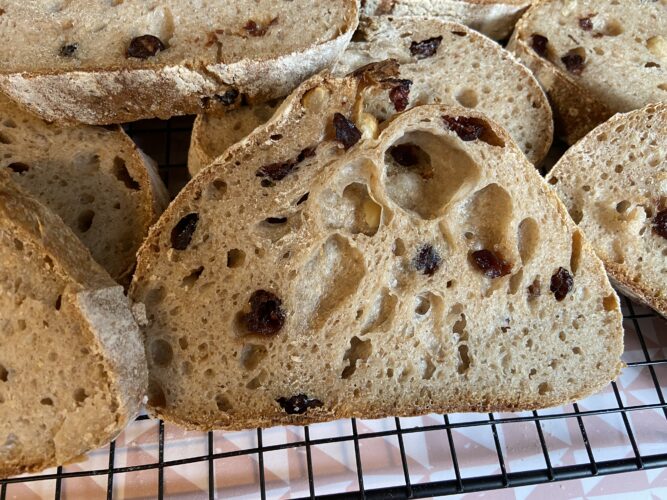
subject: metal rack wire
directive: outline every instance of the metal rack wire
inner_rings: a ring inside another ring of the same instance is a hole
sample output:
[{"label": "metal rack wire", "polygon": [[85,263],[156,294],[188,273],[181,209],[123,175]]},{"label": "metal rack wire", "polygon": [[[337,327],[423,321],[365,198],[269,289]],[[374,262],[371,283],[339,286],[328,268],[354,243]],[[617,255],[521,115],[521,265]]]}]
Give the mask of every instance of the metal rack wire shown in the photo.
[{"label": "metal rack wire", "polygon": [[[38,494],[43,498],[170,498],[228,498],[239,494],[249,498],[270,498],[278,496],[269,478],[271,455],[297,452],[305,461],[299,469],[298,486],[279,493],[294,498],[418,498],[512,487],[667,467],[667,407],[663,391],[667,384],[667,323],[648,310],[623,298],[627,349],[626,356],[628,380],[642,379],[643,402],[632,402],[624,378],[612,383],[598,404],[581,403],[560,409],[509,414],[431,416],[427,419],[395,418],[371,423],[354,419],[342,423],[327,435],[313,425],[292,431],[293,437],[277,442],[268,431],[259,429],[243,433],[243,444],[228,450],[216,448],[216,441],[229,433],[219,432],[202,433],[197,453],[174,458],[169,451],[174,444],[164,423],[142,415],[131,426],[147,426],[154,455],[142,463],[123,465],[118,456],[134,443],[113,443],[83,464],[0,481],[0,499],[21,498],[22,486],[49,484]],[[138,144],[160,164],[162,176],[173,195],[187,182],[186,162],[191,126],[191,118],[177,118],[166,122],[150,121],[129,125],[128,131]],[[315,456],[330,446],[345,446],[350,459],[347,476],[322,488],[323,480]],[[391,441],[396,460],[390,462],[392,481],[379,485],[374,475],[379,471],[368,457],[369,444],[375,440]],[[625,442],[625,452],[611,457],[599,436],[592,440],[596,428],[589,419],[621,418],[616,427]],[[568,464],[556,458],[550,442],[554,425],[574,425],[579,441]],[[491,431],[485,470],[470,465],[471,448],[460,444],[460,436],[467,432]],[[180,466],[200,466],[200,483],[189,491],[185,488],[176,495],[170,490],[170,473]],[[433,474],[415,474],[414,446],[416,437],[420,438],[418,445],[428,447],[448,457],[432,467]],[[223,486],[225,475],[232,475],[229,462],[245,457],[253,471],[250,483],[235,488]],[[528,467],[516,467],[512,455],[528,443],[543,465],[536,467],[533,459]],[[69,486],[82,478],[94,478],[97,490],[83,490]],[[643,434],[647,426],[637,415],[650,416],[653,436],[649,447]],[[525,436],[508,432],[508,427],[521,425]],[[151,472],[153,479],[136,481],[137,473]],[[121,481],[124,485],[123,493],[118,493]],[[534,428],[532,437],[525,433]],[[136,483],[142,486],[133,492]]]}]

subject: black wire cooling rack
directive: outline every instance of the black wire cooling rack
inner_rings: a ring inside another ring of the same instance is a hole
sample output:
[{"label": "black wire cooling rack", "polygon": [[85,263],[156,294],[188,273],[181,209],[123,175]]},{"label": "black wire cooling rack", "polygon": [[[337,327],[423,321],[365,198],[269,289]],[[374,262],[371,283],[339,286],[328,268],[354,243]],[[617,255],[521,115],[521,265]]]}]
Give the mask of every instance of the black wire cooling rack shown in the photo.
[{"label": "black wire cooling rack", "polygon": [[[181,499],[226,498],[418,498],[491,490],[667,467],[667,407],[662,387],[667,388],[667,324],[648,309],[623,299],[626,334],[625,372],[601,396],[562,408],[513,414],[455,415],[387,419],[371,422],[354,420],[339,422],[324,433],[316,426],[293,428],[276,440],[274,431],[259,429],[242,433],[215,432],[170,434],[167,424],[142,415],[130,426],[144,429],[142,446],[127,439],[92,453],[85,462],[30,476],[23,476],[0,481],[0,500],[31,496],[39,498],[177,498]],[[159,163],[161,174],[173,197],[188,180],[186,165],[192,118],[176,118],[166,122],[148,121],[128,125],[127,131],[143,149]],[[334,478],[318,465],[323,449],[334,447],[350,460]],[[299,467],[280,480],[273,471],[289,452],[300,457]],[[571,443],[554,445],[554,437],[564,425],[570,428]],[[472,446],[470,438],[487,433],[487,447]],[[413,457],[429,448],[429,464],[425,467]],[[242,460],[245,483],[233,480],[240,469],[231,462]],[[126,457],[142,448],[149,450],[138,463]],[[231,440],[237,438],[234,448],[215,446],[219,439]],[[390,447],[372,448],[369,444],[378,440],[392,443]],[[515,460],[516,456],[529,456],[530,460]],[[520,425],[519,433],[509,430]]]}]

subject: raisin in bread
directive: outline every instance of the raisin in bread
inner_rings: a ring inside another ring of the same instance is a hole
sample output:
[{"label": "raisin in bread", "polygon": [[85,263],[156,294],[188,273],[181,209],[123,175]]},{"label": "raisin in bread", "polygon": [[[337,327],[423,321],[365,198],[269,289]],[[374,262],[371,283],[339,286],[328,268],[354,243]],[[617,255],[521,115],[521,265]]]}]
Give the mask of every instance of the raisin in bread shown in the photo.
[{"label": "raisin in bread", "polygon": [[[544,158],[552,141],[553,129],[551,110],[545,95],[530,72],[497,44],[459,24],[431,18],[397,18],[380,17],[363,19],[356,35],[357,41],[352,42],[335,68],[335,74],[344,75],[370,62],[393,58],[400,63],[400,75],[366,98],[367,110],[383,120],[408,106],[429,103],[459,104],[480,110],[505,127],[531,161],[538,163]],[[245,106],[219,117],[204,115],[197,119],[194,126],[189,157],[189,169],[193,174],[210,163],[228,147],[242,138],[244,133],[262,122],[275,106]]]},{"label": "raisin in bread", "polygon": [[554,406],[595,392],[620,372],[623,346],[620,306],[599,259],[549,187],[504,130],[477,111],[451,106],[420,106],[378,125],[363,112],[363,87],[380,84],[387,73],[377,65],[354,77],[339,79],[317,77],[300,86],[272,119],[195,177],[161,217],[140,252],[131,296],[147,305],[146,345],[149,361],[149,408],[153,414],[191,428],[242,428],[323,421],[337,418],[419,414],[431,412],[516,410]]},{"label": "raisin in bread", "polygon": [[304,0],[259,0],[239,2],[166,0],[151,2],[133,0],[108,2],[79,0],[32,2],[6,0],[0,4],[0,37],[17,42],[0,54],[0,87],[15,99],[49,120],[77,121],[92,124],[111,124],[153,117],[163,118],[230,106],[244,99],[265,99],[284,95],[306,78],[331,64],[347,44],[357,24],[358,6],[356,0],[337,0],[321,3]]},{"label": "raisin in bread", "polygon": [[665,287],[665,256],[667,252],[667,149],[664,144],[667,133],[667,103],[646,106],[640,110],[618,115],[598,127],[573,147],[568,150],[549,175],[549,182],[553,185],[574,219],[590,240],[612,279],[625,293],[645,302],[667,317],[667,291]]},{"label": "raisin in bread", "polygon": [[108,128],[87,126],[65,127],[46,122],[20,108],[0,94],[0,169],[8,172],[16,183],[61,217],[90,250],[94,258],[119,282],[127,284],[136,261],[136,252],[146,236],[148,229],[168,203],[168,196],[153,164],[134,144],[119,127]]},{"label": "raisin in bread", "polygon": [[503,40],[510,34],[517,20],[530,4],[530,0],[364,0],[362,10],[362,14],[369,16],[390,14],[397,17],[402,16],[435,16],[454,20],[470,27],[496,40]]},{"label": "raisin in bread", "polygon": [[84,453],[107,443],[117,435],[139,410],[147,382],[146,360],[140,334],[123,291],[93,259],[77,238],[58,217],[18,188],[4,171],[0,173],[0,338],[0,477],[39,470],[52,466],[66,464]]},{"label": "raisin in bread", "polygon": [[667,0],[610,2],[606,0],[543,0],[534,3],[518,23],[508,46],[535,74],[552,101],[558,132],[565,140],[572,144],[615,113],[638,109],[649,103],[667,100]]}]

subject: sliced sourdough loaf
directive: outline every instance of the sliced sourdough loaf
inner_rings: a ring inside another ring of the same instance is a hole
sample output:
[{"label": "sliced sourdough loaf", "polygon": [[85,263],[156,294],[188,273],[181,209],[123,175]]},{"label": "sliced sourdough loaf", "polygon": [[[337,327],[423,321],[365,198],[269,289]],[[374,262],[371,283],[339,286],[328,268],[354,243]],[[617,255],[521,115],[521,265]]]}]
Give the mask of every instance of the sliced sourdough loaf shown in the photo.
[{"label": "sliced sourdough loaf", "polygon": [[368,16],[388,14],[395,16],[431,16],[450,19],[468,26],[496,40],[502,40],[509,36],[517,20],[530,4],[530,0],[367,0],[362,3],[362,13]]},{"label": "sliced sourdough loaf", "polygon": [[643,107],[648,103],[667,100],[667,0],[610,2],[606,0],[541,0],[534,3],[518,23],[508,46],[535,74],[549,96],[553,107],[558,133],[571,145],[616,112],[625,112]]},{"label": "sliced sourdough loaf", "polygon": [[456,106],[420,106],[377,125],[363,109],[364,94],[391,75],[391,65],[377,64],[350,78],[313,77],[293,93],[269,122],[231,149],[189,183],[159,220],[141,250],[130,296],[146,304],[148,323],[144,331],[149,362],[149,406],[151,413],[193,429],[240,428],[314,422],[347,417],[372,418],[433,412],[517,410],[554,406],[595,392],[620,372],[623,346],[620,306],[602,265],[553,192],[506,132],[479,112]]},{"label": "sliced sourdough loaf", "polygon": [[[400,75],[366,98],[368,110],[380,119],[387,119],[396,112],[415,105],[430,103],[461,104],[481,111],[505,127],[532,162],[539,163],[546,154],[552,141],[553,129],[551,110],[545,95],[531,73],[497,44],[459,24],[431,18],[400,18],[378,17],[363,20],[356,35],[357,42],[352,42],[335,68],[335,74],[343,75],[371,62],[392,58],[400,63]],[[268,104],[260,107],[246,105],[220,117],[203,115],[195,121],[189,157],[189,168],[192,175],[207,165],[250,130],[263,122],[276,106]]]},{"label": "sliced sourdough loaf", "polygon": [[610,276],[623,292],[645,302],[663,315],[667,317],[667,298],[665,256],[667,252],[667,147],[665,140],[667,133],[667,103],[653,105],[625,114],[619,114],[598,127],[565,153],[549,175],[549,182],[553,185],[574,219],[592,243],[598,255],[603,261]]},{"label": "sliced sourdough loaf", "polygon": [[34,471],[70,462],[86,452],[107,443],[116,436],[138,411],[146,389],[147,375],[145,356],[140,334],[123,291],[91,257],[89,253],[61,219],[19,189],[4,171],[0,171],[0,370],[0,477]]},{"label": "sliced sourdough loaf", "polygon": [[22,109],[4,97],[0,95],[0,169],[8,172],[14,181],[61,217],[90,250],[94,258],[119,282],[127,284],[136,261],[135,255],[150,227],[168,203],[168,196],[153,163],[134,144],[119,127],[106,128],[87,126],[64,127],[46,122]]},{"label": "sliced sourdough loaf", "polygon": [[330,65],[345,48],[357,25],[358,9],[357,0],[337,0],[321,3],[308,0],[247,0],[231,2],[203,0],[184,2],[180,0],[142,1],[100,1],[73,0],[54,2],[28,2],[11,0],[3,2],[0,18],[0,37],[17,41],[0,54],[0,87],[7,93],[48,120],[76,121],[91,124],[110,124],[154,117],[164,118],[231,106],[245,98],[261,100],[284,95],[306,78]]}]

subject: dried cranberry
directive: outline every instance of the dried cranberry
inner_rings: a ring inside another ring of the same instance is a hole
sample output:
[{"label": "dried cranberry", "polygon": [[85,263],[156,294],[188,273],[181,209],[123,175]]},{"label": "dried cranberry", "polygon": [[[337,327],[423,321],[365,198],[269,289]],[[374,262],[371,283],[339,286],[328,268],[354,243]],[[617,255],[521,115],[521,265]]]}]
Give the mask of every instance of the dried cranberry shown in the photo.
[{"label": "dried cranberry", "polygon": [[567,295],[573,288],[574,282],[572,275],[564,268],[560,267],[556,273],[552,276],[551,280],[550,291],[554,294],[557,301],[563,301]]},{"label": "dried cranberry", "polygon": [[78,44],[74,43],[75,44],[67,44],[63,45],[60,49],[59,54],[62,57],[71,57],[74,55],[78,48]]},{"label": "dried cranberry", "polygon": [[323,403],[317,399],[309,399],[307,395],[303,394],[299,394],[288,399],[283,397],[276,400],[287,414],[305,414],[309,408],[315,408],[322,407]]},{"label": "dried cranberry", "polygon": [[410,48],[410,53],[418,59],[422,59],[426,58],[431,57],[436,53],[441,43],[443,38],[442,36],[438,36],[421,41],[412,41]]},{"label": "dried cranberry", "polygon": [[155,55],[166,48],[162,41],[159,38],[152,35],[145,35],[133,38],[126,52],[126,58],[132,58],[147,59]]},{"label": "dried cranberry", "polygon": [[653,220],[653,231],[654,233],[667,239],[667,209],[666,209],[657,213],[657,214]]},{"label": "dried cranberry", "polygon": [[29,171],[29,167],[27,164],[19,162],[15,162],[8,165],[7,168],[11,169],[14,173],[21,174],[26,172]]},{"label": "dried cranberry", "polygon": [[414,257],[413,262],[414,267],[428,276],[433,276],[441,266],[442,259],[432,245],[426,244],[420,248],[416,256]]},{"label": "dried cranberry", "polygon": [[593,29],[593,25],[592,21],[590,17],[586,17],[584,18],[580,18],[579,21],[579,25],[582,30],[586,31],[590,31]]},{"label": "dried cranberry", "polygon": [[475,264],[487,278],[493,279],[508,275],[511,271],[512,267],[508,262],[504,260],[500,254],[489,250],[484,249],[482,250],[476,251],[471,254],[472,259]]},{"label": "dried cranberry", "polygon": [[548,38],[542,35],[537,34],[533,34],[531,37],[531,46],[536,53],[541,57],[546,57],[547,54]]},{"label": "dried cranberry", "polygon": [[297,166],[306,159],[315,155],[316,146],[312,146],[304,149],[298,154],[296,158],[283,162],[278,162],[266,165],[257,170],[256,176],[267,178],[273,181],[279,181],[285,178],[289,174],[296,169]]},{"label": "dried cranberry", "polygon": [[450,130],[454,131],[463,141],[471,141],[479,139],[484,131],[484,122],[479,119],[471,117],[457,117],[443,116],[443,120]]},{"label": "dried cranberry", "polygon": [[199,221],[199,217],[197,213],[190,213],[181,219],[172,230],[171,235],[171,240],[172,248],[178,250],[183,250],[187,249],[191,242]]},{"label": "dried cranberry", "polygon": [[239,95],[239,90],[232,88],[228,90],[223,94],[217,94],[214,96],[216,100],[220,102],[224,105],[229,106],[235,102]]},{"label": "dried cranberry", "polygon": [[361,139],[362,135],[361,133],[354,123],[340,113],[335,113],[333,120],[335,130],[336,138],[343,145],[346,150],[352,147]]},{"label": "dried cranberry", "polygon": [[250,308],[250,312],[243,316],[243,322],[248,332],[261,335],[274,335],[280,331],[284,324],[286,315],[282,307],[282,300],[274,294],[264,290],[258,290],[253,293],[249,300]]},{"label": "dried cranberry", "polygon": [[421,148],[413,144],[406,143],[391,147],[389,150],[391,157],[400,165],[404,167],[411,167],[417,165],[419,161],[418,155]]},{"label": "dried cranberry", "polygon": [[410,90],[413,83],[411,80],[405,79],[389,79],[385,81],[392,86],[389,92],[389,98],[397,112],[402,112],[407,108],[409,101]]},{"label": "dried cranberry", "polygon": [[585,64],[584,62],[584,58],[580,55],[576,49],[572,49],[565,55],[561,59],[567,70],[571,73],[575,75],[579,75],[583,72]]}]

